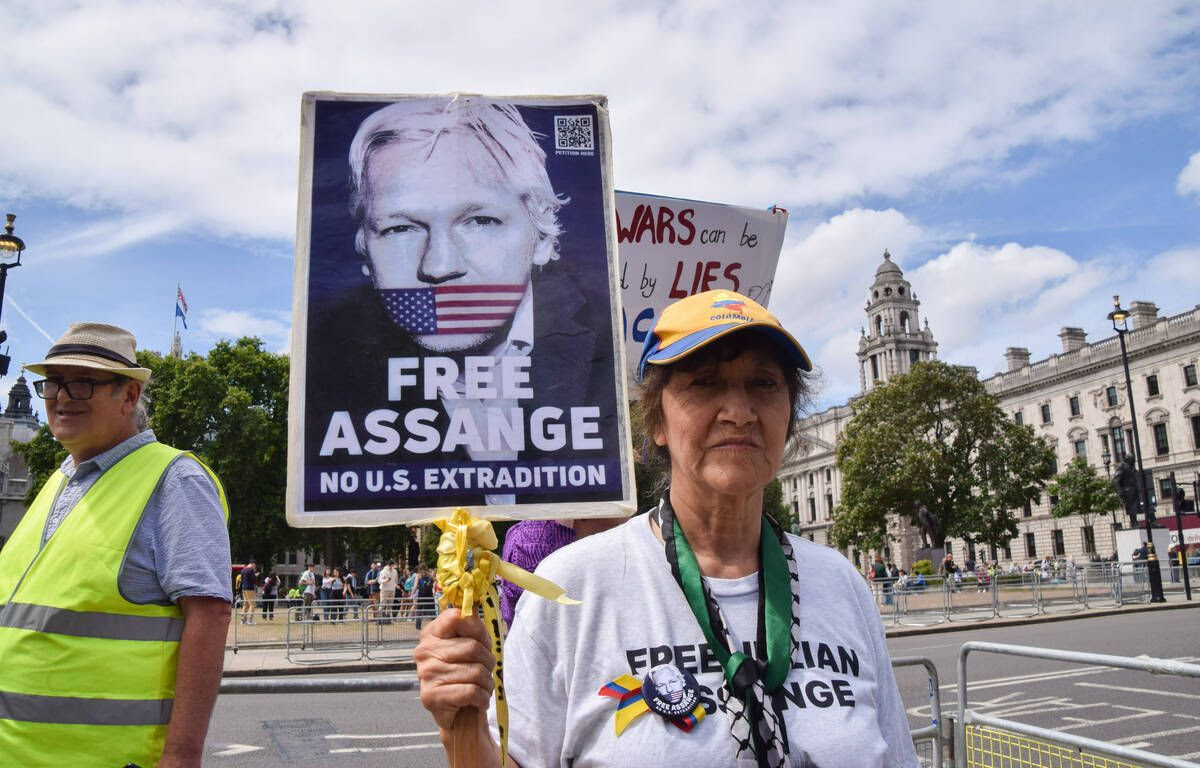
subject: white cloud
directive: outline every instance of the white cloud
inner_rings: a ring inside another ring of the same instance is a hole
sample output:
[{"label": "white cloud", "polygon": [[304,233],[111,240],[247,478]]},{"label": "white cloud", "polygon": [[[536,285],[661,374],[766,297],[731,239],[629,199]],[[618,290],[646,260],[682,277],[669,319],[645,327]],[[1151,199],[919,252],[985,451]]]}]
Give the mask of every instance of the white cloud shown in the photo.
[{"label": "white cloud", "polygon": [[1190,157],[1188,163],[1178,176],[1177,187],[1179,194],[1186,196],[1195,196],[1200,203],[1200,150]]},{"label": "white cloud", "polygon": [[257,313],[241,310],[212,308],[199,311],[199,330],[214,339],[236,339],[245,336],[257,337],[263,340],[267,346],[278,352],[286,352],[290,345],[291,329],[289,319],[284,313]]},{"label": "white cloud", "polygon": [[174,227],[228,235],[287,239],[294,233],[300,93],[317,89],[388,93],[463,89],[492,93],[607,93],[611,99],[616,180],[621,188],[750,204],[843,206],[872,194],[901,195],[937,184],[1017,178],[1036,156],[1016,161],[1013,153],[1089,139],[1115,125],[1187,104],[1198,81],[1195,59],[1173,53],[1200,25],[1200,14],[1187,4],[982,6],[945,1],[913,8],[858,0],[834,5],[751,3],[732,24],[724,7],[712,2],[640,6],[618,1],[553,5],[501,2],[480,13],[460,14],[442,6],[363,2],[351,9],[323,2],[225,4],[131,0],[111,3],[31,2],[6,12],[6,112],[21,117],[0,122],[0,144],[6,151],[0,189],[19,190],[82,207],[175,222]]}]

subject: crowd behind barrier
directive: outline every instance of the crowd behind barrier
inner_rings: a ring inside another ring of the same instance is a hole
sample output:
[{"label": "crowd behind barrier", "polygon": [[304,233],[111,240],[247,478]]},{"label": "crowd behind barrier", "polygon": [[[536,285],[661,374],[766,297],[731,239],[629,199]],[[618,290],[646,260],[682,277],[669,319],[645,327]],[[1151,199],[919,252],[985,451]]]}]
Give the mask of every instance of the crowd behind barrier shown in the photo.
[{"label": "crowd behind barrier", "polygon": [[368,599],[313,601],[307,605],[300,599],[281,598],[270,601],[259,601],[252,613],[245,610],[242,604],[237,605],[228,645],[233,652],[250,647],[285,647],[289,662],[301,664],[337,663],[362,659],[383,660],[398,659],[417,642],[421,625],[439,614],[437,598],[402,598],[388,605],[374,603]]},{"label": "crowd behind barrier", "polygon": [[[884,621],[896,626],[926,626],[948,622],[981,621],[996,618],[1032,617],[1040,614],[1069,613],[1088,609],[1148,602],[1151,597],[1145,561],[1119,562],[1104,561],[1079,566],[1069,564],[1049,574],[1041,569],[979,576],[975,574],[872,579],[869,584]],[[1164,591],[1182,591],[1182,567],[1174,566],[1175,575],[1165,563],[1163,569]],[[1200,564],[1188,567],[1190,582],[1200,585]]]}]

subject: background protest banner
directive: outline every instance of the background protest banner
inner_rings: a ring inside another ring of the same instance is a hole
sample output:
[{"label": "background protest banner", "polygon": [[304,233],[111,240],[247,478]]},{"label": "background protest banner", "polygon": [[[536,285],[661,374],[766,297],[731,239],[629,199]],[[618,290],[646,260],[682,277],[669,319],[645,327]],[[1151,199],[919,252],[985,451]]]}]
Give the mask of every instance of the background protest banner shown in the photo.
[{"label": "background protest banner", "polygon": [[613,516],[632,512],[634,488],[621,360],[607,106],[604,97],[495,99],[465,94],[411,97],[310,93],[304,96],[289,425],[288,521],[295,526],[370,525],[419,522],[445,516],[456,506],[493,519]]},{"label": "background protest banner", "polygon": [[671,301],[711,289],[732,289],[767,306],[787,223],[787,212],[780,208],[764,210],[619,191],[615,194],[627,372],[630,382],[636,381],[635,372],[643,343],[657,316]]}]

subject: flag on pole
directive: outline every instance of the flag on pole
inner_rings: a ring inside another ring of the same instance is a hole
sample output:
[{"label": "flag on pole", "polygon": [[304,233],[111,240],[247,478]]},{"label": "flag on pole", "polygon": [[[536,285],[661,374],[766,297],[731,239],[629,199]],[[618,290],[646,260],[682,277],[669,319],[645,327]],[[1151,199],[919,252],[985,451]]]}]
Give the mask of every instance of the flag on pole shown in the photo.
[{"label": "flag on pole", "polygon": [[177,300],[175,308],[175,316],[183,321],[183,327],[187,329],[186,315],[188,310],[188,306],[185,298],[182,292],[181,287],[177,285]]}]

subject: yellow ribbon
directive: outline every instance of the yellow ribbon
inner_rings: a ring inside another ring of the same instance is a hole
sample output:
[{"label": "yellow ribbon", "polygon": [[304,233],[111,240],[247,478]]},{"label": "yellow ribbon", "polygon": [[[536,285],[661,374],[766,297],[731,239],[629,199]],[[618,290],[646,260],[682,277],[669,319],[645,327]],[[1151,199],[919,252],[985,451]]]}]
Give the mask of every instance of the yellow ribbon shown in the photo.
[{"label": "yellow ribbon", "polygon": [[565,590],[550,581],[500,559],[494,551],[499,543],[490,521],[473,517],[466,509],[458,508],[449,517],[433,521],[443,531],[438,543],[437,575],[443,594],[440,606],[443,610],[448,606],[459,607],[463,615],[475,615],[477,602],[481,605],[485,625],[488,631],[493,655],[496,661],[493,675],[502,766],[507,764],[508,712],[503,685],[502,646],[505,629],[499,610],[499,599],[495,579],[499,576],[534,594],[561,605],[574,605],[580,602],[565,595]]}]

